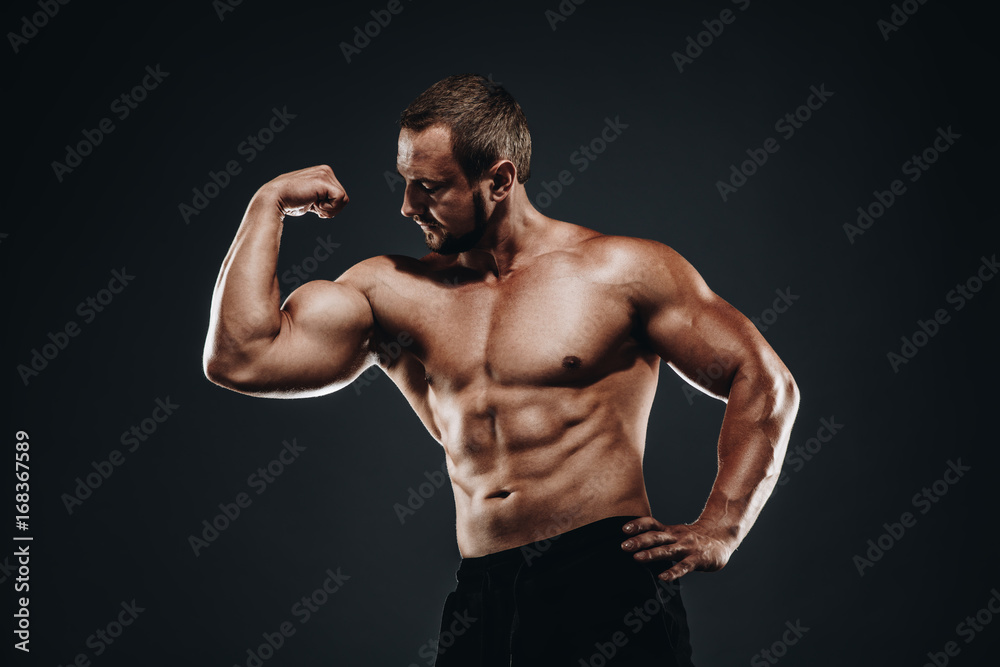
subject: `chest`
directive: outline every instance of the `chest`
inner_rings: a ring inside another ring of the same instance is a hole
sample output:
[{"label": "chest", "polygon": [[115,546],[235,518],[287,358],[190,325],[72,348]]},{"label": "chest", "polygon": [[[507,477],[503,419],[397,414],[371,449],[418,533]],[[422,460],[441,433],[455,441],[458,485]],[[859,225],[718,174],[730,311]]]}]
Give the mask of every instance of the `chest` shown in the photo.
[{"label": "chest", "polygon": [[569,384],[592,381],[619,362],[624,349],[633,343],[633,313],[620,287],[597,282],[583,275],[536,269],[502,281],[483,282],[452,276],[437,280],[409,279],[392,291],[391,299],[379,299],[377,318],[388,336],[397,337],[403,332],[411,342],[408,351],[424,365],[431,381],[445,381],[462,387],[484,377],[499,384]]}]

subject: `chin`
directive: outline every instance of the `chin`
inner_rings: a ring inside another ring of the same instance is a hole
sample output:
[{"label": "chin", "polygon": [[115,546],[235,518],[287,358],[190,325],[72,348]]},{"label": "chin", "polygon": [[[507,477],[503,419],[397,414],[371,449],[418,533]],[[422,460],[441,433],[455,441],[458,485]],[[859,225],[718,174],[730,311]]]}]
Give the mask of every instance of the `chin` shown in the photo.
[{"label": "chin", "polygon": [[429,249],[434,250],[441,245],[443,239],[442,239],[438,228],[432,228],[430,229],[423,230],[425,243]]},{"label": "chin", "polygon": [[481,195],[477,191],[473,196],[473,207],[475,212],[474,225],[470,230],[459,236],[454,236],[442,227],[435,227],[439,232],[438,236],[432,235],[429,229],[425,234],[425,241],[430,251],[443,255],[454,255],[470,250],[476,246],[482,238],[488,224],[486,212]]}]

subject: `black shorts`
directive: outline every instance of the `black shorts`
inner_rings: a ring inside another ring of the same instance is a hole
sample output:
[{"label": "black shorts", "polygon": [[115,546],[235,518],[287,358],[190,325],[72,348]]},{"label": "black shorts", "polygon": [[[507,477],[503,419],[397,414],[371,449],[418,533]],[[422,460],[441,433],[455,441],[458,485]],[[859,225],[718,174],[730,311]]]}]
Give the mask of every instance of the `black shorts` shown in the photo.
[{"label": "black shorts", "polygon": [[638,562],[619,546],[628,536],[621,527],[635,516],[605,518],[548,539],[480,557],[462,559],[458,572],[456,589],[445,599],[435,667],[607,667],[692,666],[689,632],[678,581],[664,583],[655,576],[672,565],[672,561]]}]

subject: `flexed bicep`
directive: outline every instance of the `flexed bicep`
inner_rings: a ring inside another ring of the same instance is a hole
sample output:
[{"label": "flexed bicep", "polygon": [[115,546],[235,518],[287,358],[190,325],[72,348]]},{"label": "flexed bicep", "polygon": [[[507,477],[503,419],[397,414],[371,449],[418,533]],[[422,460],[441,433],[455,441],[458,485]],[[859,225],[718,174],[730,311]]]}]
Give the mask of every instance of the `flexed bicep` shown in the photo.
[{"label": "flexed bicep", "polygon": [[315,280],[303,285],[290,294],[281,308],[281,327],[274,339],[260,341],[244,352],[245,357],[228,376],[224,385],[239,392],[257,396],[293,398],[324,395],[343,388],[377,360],[377,356],[369,349],[374,330],[374,323],[368,299],[350,283]]}]

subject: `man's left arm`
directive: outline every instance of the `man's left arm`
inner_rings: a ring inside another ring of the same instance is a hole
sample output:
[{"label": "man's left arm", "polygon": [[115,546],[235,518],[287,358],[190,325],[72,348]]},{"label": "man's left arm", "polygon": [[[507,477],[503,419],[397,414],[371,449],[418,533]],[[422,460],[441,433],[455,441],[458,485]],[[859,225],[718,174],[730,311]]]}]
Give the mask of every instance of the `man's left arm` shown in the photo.
[{"label": "man's left arm", "polygon": [[666,582],[696,570],[711,571],[722,569],[749,531],[775,486],[799,402],[798,388],[790,372],[747,317],[711,291],[696,270],[682,256],[663,244],[645,240],[641,245],[635,270],[640,274],[633,298],[650,345],[663,360],[693,386],[727,403],[718,443],[718,473],[701,516],[691,524],[664,525],[652,517],[637,518],[622,528],[630,536],[622,545],[640,560],[669,560],[678,561],[659,576]]}]

